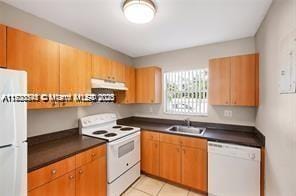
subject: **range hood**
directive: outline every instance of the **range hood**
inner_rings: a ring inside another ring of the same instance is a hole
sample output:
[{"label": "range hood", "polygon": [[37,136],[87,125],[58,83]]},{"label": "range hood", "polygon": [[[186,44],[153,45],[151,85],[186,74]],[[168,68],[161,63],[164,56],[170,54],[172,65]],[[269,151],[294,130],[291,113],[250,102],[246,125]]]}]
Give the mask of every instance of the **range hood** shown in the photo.
[{"label": "range hood", "polygon": [[94,89],[106,89],[119,90],[123,90],[124,91],[129,89],[124,85],[126,84],[119,82],[108,81],[106,80],[95,79],[91,79],[91,87]]}]

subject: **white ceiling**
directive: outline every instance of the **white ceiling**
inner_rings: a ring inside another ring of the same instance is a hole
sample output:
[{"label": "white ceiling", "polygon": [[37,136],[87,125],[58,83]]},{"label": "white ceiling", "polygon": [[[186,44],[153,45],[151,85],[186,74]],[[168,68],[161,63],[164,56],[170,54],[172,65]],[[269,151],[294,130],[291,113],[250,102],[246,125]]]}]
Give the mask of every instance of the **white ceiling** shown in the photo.
[{"label": "white ceiling", "polygon": [[157,0],[157,13],[154,19],[151,23],[139,25],[129,23],[124,16],[121,9],[122,0],[4,0],[6,3],[45,19],[88,38],[112,48],[133,57],[143,56],[168,51],[195,46],[254,36],[268,10],[272,0]]}]

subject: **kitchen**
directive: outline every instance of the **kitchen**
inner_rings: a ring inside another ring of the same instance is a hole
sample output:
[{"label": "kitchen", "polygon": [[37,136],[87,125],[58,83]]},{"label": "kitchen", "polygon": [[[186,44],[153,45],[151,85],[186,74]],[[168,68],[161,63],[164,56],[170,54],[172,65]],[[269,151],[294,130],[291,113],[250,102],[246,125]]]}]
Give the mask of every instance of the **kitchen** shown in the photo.
[{"label": "kitchen", "polygon": [[[8,94],[24,94],[63,95],[67,98],[75,94],[88,94],[104,95],[104,103],[80,102],[60,100],[24,103],[1,103],[1,141],[0,145],[1,173],[0,195],[168,195],[272,195],[295,196],[295,145],[295,88],[296,75],[295,70],[296,0],[241,0],[237,1],[227,0],[223,3],[214,0],[184,1],[117,1],[76,0],[72,1],[34,1],[4,0],[0,5],[0,63],[1,97]],[[141,5],[153,12],[149,22],[141,24],[127,13],[134,3]]]}]

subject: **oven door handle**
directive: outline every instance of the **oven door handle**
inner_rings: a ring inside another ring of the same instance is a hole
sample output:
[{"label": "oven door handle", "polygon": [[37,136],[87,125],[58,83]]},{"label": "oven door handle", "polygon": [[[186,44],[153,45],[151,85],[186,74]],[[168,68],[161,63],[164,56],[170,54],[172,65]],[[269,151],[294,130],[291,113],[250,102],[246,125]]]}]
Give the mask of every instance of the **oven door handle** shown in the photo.
[{"label": "oven door handle", "polygon": [[112,143],[112,147],[114,145],[117,145],[121,143],[125,142],[130,139],[137,137],[140,135],[140,132],[135,132],[137,133],[134,133],[128,136],[122,138],[116,141],[110,143]]}]

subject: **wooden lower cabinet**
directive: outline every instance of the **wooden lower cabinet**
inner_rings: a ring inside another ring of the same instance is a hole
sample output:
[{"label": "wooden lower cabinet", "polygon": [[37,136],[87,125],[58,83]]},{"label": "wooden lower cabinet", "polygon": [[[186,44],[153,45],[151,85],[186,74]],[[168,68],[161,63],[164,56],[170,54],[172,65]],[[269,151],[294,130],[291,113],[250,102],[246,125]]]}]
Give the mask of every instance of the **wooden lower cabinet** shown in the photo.
[{"label": "wooden lower cabinet", "polygon": [[146,173],[157,176],[159,176],[159,141],[155,141],[146,139],[143,139],[141,143],[141,170]]},{"label": "wooden lower cabinet", "polygon": [[76,177],[77,175],[76,182],[76,196],[102,196],[106,195],[106,171],[103,171],[104,168],[106,168],[106,159],[104,156],[103,158],[99,158],[77,169],[76,170]]},{"label": "wooden lower cabinet", "polygon": [[142,131],[141,144],[141,170],[146,173],[159,177],[166,180],[180,184],[198,191],[207,192],[207,139],[189,137],[160,133],[145,130]]},{"label": "wooden lower cabinet", "polygon": [[[99,196],[107,196],[107,177],[106,144],[89,150],[81,153],[77,155],[42,168],[29,173],[28,178],[28,195],[31,196]],[[73,170],[68,171],[69,167]],[[87,156],[91,156],[90,160]],[[56,177],[54,176],[59,175]]]},{"label": "wooden lower cabinet", "polygon": [[181,183],[181,148],[179,145],[164,143],[160,143],[160,177],[167,179],[174,182]]},{"label": "wooden lower cabinet", "polygon": [[182,184],[192,188],[206,192],[207,190],[207,152],[198,148],[182,147],[182,180]]},{"label": "wooden lower cabinet", "polygon": [[44,185],[33,190],[28,193],[28,196],[73,196],[75,195],[75,171],[73,171],[52,181]]}]

